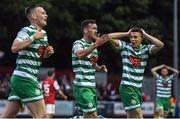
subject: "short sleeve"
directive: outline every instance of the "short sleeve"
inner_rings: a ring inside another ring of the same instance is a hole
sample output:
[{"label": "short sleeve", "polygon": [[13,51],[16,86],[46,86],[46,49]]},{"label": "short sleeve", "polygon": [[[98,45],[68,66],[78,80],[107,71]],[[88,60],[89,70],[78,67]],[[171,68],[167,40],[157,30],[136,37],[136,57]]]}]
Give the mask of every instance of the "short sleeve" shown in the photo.
[{"label": "short sleeve", "polygon": [[148,53],[151,54],[152,54],[152,48],[156,45],[149,44],[148,47]]},{"label": "short sleeve", "polygon": [[29,31],[25,28],[22,28],[18,33],[16,37],[17,40],[22,41],[30,37],[27,33]]},{"label": "short sleeve", "polygon": [[160,76],[158,73],[155,77],[156,79],[161,77]]},{"label": "short sleeve", "polygon": [[54,86],[55,90],[59,90],[60,88],[60,87],[57,81],[54,81]]},{"label": "short sleeve", "polygon": [[81,43],[78,41],[76,41],[73,45],[73,49],[72,50],[74,54],[75,54],[77,50],[82,49],[83,49],[83,47],[82,43]]},{"label": "short sleeve", "polygon": [[172,73],[170,76],[171,81],[172,80],[174,79],[174,75]]},{"label": "short sleeve", "polygon": [[119,40],[119,49],[123,49],[126,45],[126,42]]}]

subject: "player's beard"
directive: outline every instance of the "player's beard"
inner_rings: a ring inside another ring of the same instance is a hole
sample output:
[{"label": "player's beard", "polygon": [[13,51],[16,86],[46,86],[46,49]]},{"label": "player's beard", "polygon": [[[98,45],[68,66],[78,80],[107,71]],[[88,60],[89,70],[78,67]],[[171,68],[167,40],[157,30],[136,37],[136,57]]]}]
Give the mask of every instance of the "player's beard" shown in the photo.
[{"label": "player's beard", "polygon": [[97,40],[93,38],[92,41],[93,43]]},{"label": "player's beard", "polygon": [[97,35],[92,35],[92,42],[94,43],[96,41]]},{"label": "player's beard", "polygon": [[94,36],[90,37],[92,43],[93,41],[93,44],[96,40],[96,37],[92,37]]}]

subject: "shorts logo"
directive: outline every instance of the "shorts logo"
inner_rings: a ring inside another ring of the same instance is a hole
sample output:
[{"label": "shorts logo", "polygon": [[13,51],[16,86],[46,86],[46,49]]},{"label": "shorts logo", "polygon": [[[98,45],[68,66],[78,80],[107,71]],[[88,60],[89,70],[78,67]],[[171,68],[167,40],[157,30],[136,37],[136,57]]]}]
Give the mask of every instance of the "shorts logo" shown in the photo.
[{"label": "shorts logo", "polygon": [[35,92],[37,95],[41,95],[39,94],[41,93],[39,89],[36,89]]},{"label": "shorts logo", "polygon": [[88,105],[89,108],[92,108],[93,106],[92,102],[91,104],[90,102]]},{"label": "shorts logo", "polygon": [[131,104],[134,104],[132,105],[136,104],[136,100],[132,99],[131,102]]}]

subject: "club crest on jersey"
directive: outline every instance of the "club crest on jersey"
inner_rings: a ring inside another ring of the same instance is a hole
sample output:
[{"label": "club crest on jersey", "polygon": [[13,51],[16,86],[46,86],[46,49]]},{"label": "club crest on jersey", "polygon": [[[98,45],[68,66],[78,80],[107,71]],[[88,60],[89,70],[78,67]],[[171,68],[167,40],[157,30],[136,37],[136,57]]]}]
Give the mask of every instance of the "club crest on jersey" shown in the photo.
[{"label": "club crest on jersey", "polygon": [[91,63],[94,64],[92,63],[97,63],[98,57],[93,55],[91,55],[90,60]]},{"label": "club crest on jersey", "polygon": [[46,47],[47,46],[40,45],[38,48],[38,54],[40,57],[44,54]]},{"label": "club crest on jersey", "polygon": [[142,59],[141,58],[130,55],[129,58],[130,63],[131,62],[133,66],[140,66]]},{"label": "club crest on jersey", "polygon": [[167,80],[164,80],[162,81],[163,87],[168,87],[168,81]]}]

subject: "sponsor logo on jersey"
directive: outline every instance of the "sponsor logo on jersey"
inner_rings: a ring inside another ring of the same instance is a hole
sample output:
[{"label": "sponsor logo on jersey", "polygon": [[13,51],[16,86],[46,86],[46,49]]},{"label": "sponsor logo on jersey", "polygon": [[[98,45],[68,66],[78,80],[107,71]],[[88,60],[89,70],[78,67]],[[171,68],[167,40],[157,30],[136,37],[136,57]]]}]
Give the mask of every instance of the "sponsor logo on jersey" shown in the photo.
[{"label": "sponsor logo on jersey", "polygon": [[168,87],[168,81],[166,80],[162,80],[163,87]]},{"label": "sponsor logo on jersey", "polygon": [[40,57],[44,54],[46,47],[47,46],[40,45],[38,49],[38,54]]},{"label": "sponsor logo on jersey", "polygon": [[142,59],[141,58],[130,55],[129,58],[129,59],[133,66],[140,66]]},{"label": "sponsor logo on jersey", "polygon": [[92,64],[97,63],[98,57],[93,55],[91,55],[90,60],[90,61]]}]

